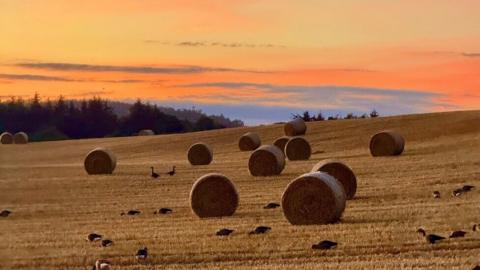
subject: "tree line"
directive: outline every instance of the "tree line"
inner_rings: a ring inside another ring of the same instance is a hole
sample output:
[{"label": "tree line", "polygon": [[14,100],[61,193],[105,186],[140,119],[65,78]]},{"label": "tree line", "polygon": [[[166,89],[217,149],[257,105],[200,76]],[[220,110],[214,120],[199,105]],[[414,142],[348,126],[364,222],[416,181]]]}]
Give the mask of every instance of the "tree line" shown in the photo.
[{"label": "tree line", "polygon": [[329,117],[324,116],[320,111],[318,114],[312,114],[308,111],[305,111],[301,114],[292,114],[292,119],[295,119],[300,118],[307,122],[314,121],[334,120],[347,119],[358,119],[371,118],[375,118],[380,116],[378,112],[374,109],[368,114],[365,113],[359,116],[352,113],[348,113],[347,115],[343,117],[338,114],[333,116],[327,116]]},{"label": "tree line", "polygon": [[137,100],[130,108],[127,115],[120,117],[115,114],[108,101],[97,97],[80,101],[66,100],[61,96],[55,101],[41,101],[39,95],[35,94],[31,100],[26,101],[20,98],[13,97],[5,101],[0,101],[0,133],[6,131],[14,133],[21,131],[27,132],[32,141],[90,138],[125,136],[130,136],[143,129],[151,129],[157,134],[177,133],[217,129],[226,127],[210,117],[204,115],[194,122],[187,120],[180,120],[174,116],[163,113],[157,106]]}]

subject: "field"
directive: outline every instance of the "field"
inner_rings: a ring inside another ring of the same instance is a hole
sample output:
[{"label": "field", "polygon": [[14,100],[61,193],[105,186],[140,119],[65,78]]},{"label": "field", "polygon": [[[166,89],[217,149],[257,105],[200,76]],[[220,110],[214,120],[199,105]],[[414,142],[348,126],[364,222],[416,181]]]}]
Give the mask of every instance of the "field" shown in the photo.
[{"label": "field", "polygon": [[[178,135],[114,138],[36,143],[25,145],[0,145],[0,210],[9,208],[13,213],[8,218],[0,218],[0,269],[90,269],[97,258],[108,258],[114,269],[413,269],[471,269],[480,262],[480,232],[471,232],[472,224],[480,222],[480,111],[468,111],[367,119],[332,121],[309,123],[306,138],[312,143],[313,155],[309,161],[288,162],[282,174],[277,177],[251,177],[247,168],[249,153],[238,151],[237,138],[248,130],[258,132],[264,143],[271,144],[275,138],[283,135],[283,125],[276,125],[221,130]],[[326,158],[337,158],[349,164],[357,175],[358,187],[356,198],[348,202],[341,223],[317,226],[291,226],[284,217],[281,208],[267,210],[262,207],[269,202],[279,202],[285,186],[297,176],[310,170],[315,163]],[[200,220],[191,212],[188,199],[191,186],[198,177],[211,172],[219,172],[228,176],[236,185],[240,195],[240,205],[233,217]],[[397,157],[371,157],[367,148],[371,134],[384,129],[395,129],[403,134],[407,142],[404,154]],[[98,146],[107,147],[117,154],[118,167],[112,176],[88,176],[82,167],[85,153]],[[191,167],[186,160],[186,149],[198,140],[212,145],[214,152],[214,161],[210,166]],[[468,232],[465,238],[449,239],[431,246],[415,232],[420,227],[430,232],[446,236],[452,231],[461,229]],[[85,236],[95,231],[114,241],[114,246],[104,248],[86,241]],[[325,239],[339,242],[337,249],[325,251],[312,250],[311,245]],[[138,264],[133,256],[142,245],[149,247],[150,257],[145,264]],[[451,191],[465,184],[474,185],[478,188],[459,197],[451,197]],[[258,225],[269,225],[273,229],[265,235],[247,235]],[[215,237],[215,232],[224,227],[234,229],[234,233],[227,237]],[[121,212],[139,208],[143,212],[137,216],[120,216]],[[171,215],[153,215],[161,207],[173,208]],[[162,174],[157,181],[150,178],[150,165]],[[177,174],[171,177],[165,174],[173,165],[177,166]],[[442,199],[433,199],[433,190],[441,191]]]}]

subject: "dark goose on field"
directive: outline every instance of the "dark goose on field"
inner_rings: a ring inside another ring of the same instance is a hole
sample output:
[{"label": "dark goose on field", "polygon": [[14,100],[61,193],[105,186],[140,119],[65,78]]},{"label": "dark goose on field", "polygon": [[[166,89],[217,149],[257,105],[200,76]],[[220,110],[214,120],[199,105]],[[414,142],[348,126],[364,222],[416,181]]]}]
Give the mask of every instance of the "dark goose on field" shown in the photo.
[{"label": "dark goose on field", "polygon": [[322,241],[317,244],[312,245],[312,249],[319,249],[324,250],[334,248],[337,246],[337,243],[329,240],[325,240],[323,241]]},{"label": "dark goose on field", "polygon": [[271,230],[271,227],[265,226],[259,226],[255,228],[256,229],[252,231],[248,234],[263,234]]},{"label": "dark goose on field", "polygon": [[229,229],[225,228],[222,229],[216,232],[216,235],[219,236],[227,236],[231,234],[234,230]]}]

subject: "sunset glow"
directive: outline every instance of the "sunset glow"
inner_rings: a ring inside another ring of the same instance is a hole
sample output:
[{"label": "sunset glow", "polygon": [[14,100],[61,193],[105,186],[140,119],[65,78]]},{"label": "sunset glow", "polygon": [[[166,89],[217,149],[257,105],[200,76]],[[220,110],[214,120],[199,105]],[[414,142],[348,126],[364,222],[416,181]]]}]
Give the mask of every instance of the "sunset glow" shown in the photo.
[{"label": "sunset glow", "polygon": [[0,0],[0,99],[16,96],[31,97],[36,91],[44,98],[66,97],[78,99],[97,96],[119,100],[132,100],[138,98],[167,105],[234,108],[224,114],[245,118],[249,124],[278,120],[272,116],[254,118],[241,113],[254,105],[267,108],[269,114],[275,114],[274,108],[295,112],[302,109],[367,112],[375,107],[383,115],[433,111],[475,109],[480,105],[480,2],[474,0],[444,1],[424,0],[410,1],[356,0],[334,1],[303,1],[271,0],[251,1],[191,0],[169,1],[73,1],[59,0],[37,1],[20,0],[14,1]]}]

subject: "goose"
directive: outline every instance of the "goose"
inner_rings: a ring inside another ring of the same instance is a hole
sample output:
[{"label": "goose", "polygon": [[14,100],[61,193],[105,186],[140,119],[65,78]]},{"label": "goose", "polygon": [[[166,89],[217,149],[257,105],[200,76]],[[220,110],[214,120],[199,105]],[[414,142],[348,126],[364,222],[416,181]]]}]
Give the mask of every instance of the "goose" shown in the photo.
[{"label": "goose", "polygon": [[111,265],[109,261],[108,260],[100,259],[96,261],[94,266],[93,266],[92,270],[109,270]]},{"label": "goose", "polygon": [[142,212],[139,210],[133,209],[135,210],[129,210],[127,213],[127,215],[138,215]]},{"label": "goose", "polygon": [[137,252],[135,258],[136,256],[137,261],[145,261],[148,255],[148,251],[147,247],[142,248],[144,249],[139,249]]},{"label": "goose", "polygon": [[438,241],[443,240],[446,238],[444,237],[433,234],[429,234],[425,237],[428,243],[429,242],[430,244],[434,244]]},{"label": "goose", "polygon": [[270,203],[269,203],[262,208],[266,209],[274,209],[280,207],[280,204],[272,202]]},{"label": "goose", "polygon": [[312,245],[312,249],[319,249],[324,250],[334,248],[338,245],[337,243],[329,240],[325,240],[323,241],[322,241],[317,244]]},{"label": "goose", "polygon": [[159,176],[159,174],[155,172],[154,171],[154,167],[153,166],[149,168],[151,168],[151,177],[154,178],[158,178]]},{"label": "goose", "polygon": [[8,210],[4,210],[0,212],[0,217],[8,217],[12,212]]},{"label": "goose", "polygon": [[102,239],[102,235],[95,233],[91,233],[87,236],[87,240],[91,242],[95,242],[100,240]]},{"label": "goose", "polygon": [[433,193],[433,197],[436,198],[440,198],[441,196],[440,192],[438,191],[434,191]]},{"label": "goose", "polygon": [[474,224],[472,228],[472,231],[478,231],[478,227],[479,228],[478,224]]},{"label": "goose", "polygon": [[259,226],[257,227],[256,227],[254,231],[249,232],[249,234],[263,234],[271,230],[271,227],[265,226]]},{"label": "goose", "polygon": [[158,212],[160,214],[168,214],[173,212],[173,210],[169,208],[160,208]]},{"label": "goose", "polygon": [[467,232],[463,231],[459,230],[461,231],[456,231],[452,232],[450,236],[448,237],[451,238],[456,238],[463,237],[467,234],[465,233]]},{"label": "goose", "polygon": [[168,175],[172,176],[176,174],[176,166],[173,166],[171,171],[167,172]]},{"label": "goose", "polygon": [[452,192],[452,196],[457,197],[459,197],[464,191],[461,187],[460,189],[456,189]]},{"label": "goose", "polygon": [[472,185],[464,185],[462,188],[462,190],[466,192],[470,191],[476,187]]},{"label": "goose", "polygon": [[109,239],[104,239],[106,240],[102,240],[101,244],[103,248],[104,247],[108,247],[113,245],[113,241]]},{"label": "goose", "polygon": [[231,234],[233,231],[234,233],[234,230],[225,228],[222,229],[216,232],[216,235],[219,236],[227,236]]},{"label": "goose", "polygon": [[423,228],[419,228],[416,232],[420,234],[425,237],[426,236],[426,232]]}]

